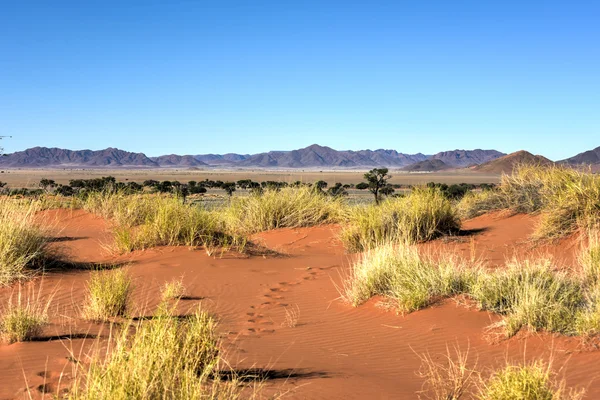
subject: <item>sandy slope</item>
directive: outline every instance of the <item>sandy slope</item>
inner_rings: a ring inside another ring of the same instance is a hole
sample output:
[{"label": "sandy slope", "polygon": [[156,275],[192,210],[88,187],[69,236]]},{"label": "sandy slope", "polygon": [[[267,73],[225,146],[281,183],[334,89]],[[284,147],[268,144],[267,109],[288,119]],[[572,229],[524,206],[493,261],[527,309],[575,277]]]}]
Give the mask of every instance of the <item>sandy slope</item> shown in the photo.
[{"label": "sandy slope", "polygon": [[[507,358],[520,360],[554,353],[556,365],[562,367],[570,385],[589,387],[589,398],[600,398],[600,373],[595,366],[600,359],[600,353],[591,350],[576,339],[539,334],[523,334],[510,340],[493,341],[484,329],[498,318],[485,312],[472,311],[451,300],[405,317],[378,307],[378,298],[356,309],[340,301],[336,288],[345,272],[350,258],[336,239],[336,226],[271,231],[257,235],[254,240],[281,254],[276,256],[226,254],[221,257],[209,257],[204,251],[181,248],[161,248],[137,253],[114,259],[104,250],[110,239],[103,220],[80,211],[51,211],[44,217],[57,222],[57,237],[64,238],[53,244],[78,262],[125,263],[135,281],[136,315],[149,314],[158,301],[160,284],[183,276],[189,293],[180,306],[183,313],[200,302],[218,316],[227,360],[236,370],[269,369],[265,394],[287,392],[287,398],[415,398],[423,383],[416,374],[420,365],[417,354],[429,351],[433,356],[443,353],[448,345],[469,346],[481,369],[502,363]],[[107,328],[79,320],[78,311],[84,298],[87,270],[50,271],[43,281],[43,292],[55,292],[53,324],[46,329],[44,341],[0,346],[0,399],[27,398],[26,390],[38,398],[42,387],[55,391],[61,375],[63,383],[68,381],[73,363],[68,359],[71,349],[79,360],[95,340],[81,338],[83,333],[106,335]],[[536,220],[526,216],[505,217],[496,214],[468,221],[465,225],[472,235],[428,245],[430,249],[458,250],[468,256],[473,251],[493,265],[499,265],[514,252],[521,254],[551,251],[568,263],[575,249],[571,242],[537,249],[526,240]],[[286,311],[296,310],[299,314],[295,327],[286,326]],[[0,289],[0,301],[5,302],[13,289]]]}]

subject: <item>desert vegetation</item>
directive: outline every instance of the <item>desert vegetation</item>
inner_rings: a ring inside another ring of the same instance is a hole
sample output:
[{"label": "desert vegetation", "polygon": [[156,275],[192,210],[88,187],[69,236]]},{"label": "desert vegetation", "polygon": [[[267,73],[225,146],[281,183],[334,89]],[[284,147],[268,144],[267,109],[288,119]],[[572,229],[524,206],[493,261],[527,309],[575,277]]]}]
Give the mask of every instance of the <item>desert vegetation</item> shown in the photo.
[{"label": "desert vegetation", "polygon": [[357,206],[350,209],[346,224],[342,232],[341,237],[349,251],[361,251],[371,249],[390,242],[400,243],[405,242],[416,242],[429,240],[443,234],[447,234],[458,231],[460,227],[460,221],[450,201],[438,189],[424,188],[416,188],[406,196],[390,198],[377,205]]},{"label": "desert vegetation", "polygon": [[6,285],[16,280],[27,278],[41,267],[47,252],[48,238],[45,229],[36,224],[34,220],[37,209],[37,203],[22,202],[4,198],[0,198],[0,286]]},{"label": "desert vegetation", "polygon": [[598,249],[596,235],[581,251],[579,269],[573,274],[553,266],[551,260],[541,259],[531,261],[514,259],[504,268],[492,270],[484,268],[479,264],[446,255],[437,257],[421,254],[418,248],[409,244],[389,244],[367,251],[353,264],[351,273],[341,290],[343,296],[347,301],[356,306],[376,295],[383,296],[400,312],[407,313],[427,306],[436,301],[462,294],[473,300],[480,309],[490,311],[504,316],[502,322],[496,326],[507,336],[512,336],[522,329],[542,330],[570,335],[593,335],[599,331],[600,325],[597,269],[598,265]]},{"label": "desert vegetation", "polygon": [[328,223],[340,222],[344,219],[346,210],[345,203],[338,196],[326,196],[315,190],[306,186],[296,188],[286,188],[278,190],[266,190],[262,194],[233,199],[229,207],[224,210],[223,214],[230,231],[237,231],[247,234],[285,227],[296,227],[311,226]]},{"label": "desert vegetation", "polygon": [[552,357],[547,361],[538,360],[515,363],[507,360],[503,366],[478,370],[477,359],[473,360],[470,349],[462,350],[456,345],[452,350],[447,346],[446,353],[436,357],[428,353],[420,355],[421,365],[419,376],[425,380],[418,398],[435,400],[476,398],[483,400],[511,400],[515,399],[548,400],[575,400],[583,398],[586,390],[568,388],[564,380],[560,378],[554,369],[554,361]]},{"label": "desert vegetation", "polygon": [[[274,229],[335,224],[345,249],[352,253],[350,267],[339,290],[346,301],[356,307],[377,295],[387,307],[405,315],[450,298],[500,316],[490,331],[508,339],[521,331],[543,331],[591,339],[600,333],[600,295],[599,182],[596,175],[557,167],[519,166],[512,176],[504,176],[499,187],[432,184],[393,191],[386,171],[369,171],[367,181],[353,186],[319,181],[312,184],[244,181],[231,182],[191,181],[187,183],[146,181],[142,184],[116,182],[112,177],[75,181],[62,187],[50,179],[44,179],[34,197],[4,196],[0,201],[0,284],[7,286],[31,276],[43,267],[52,249],[48,233],[35,217],[40,210],[62,207],[84,210],[108,220],[118,254],[160,246],[204,247],[210,256],[214,249],[245,251],[254,234]],[[74,399],[109,398],[239,398],[254,395],[254,388],[242,385],[232,370],[224,374],[215,318],[199,308],[191,313],[175,314],[176,307],[189,300],[183,278],[168,280],[157,292],[162,301],[153,316],[136,317],[132,299],[133,283],[126,268],[89,272],[84,298],[77,310],[78,317],[110,329],[110,339],[100,339],[85,362],[73,365],[75,381],[69,395]],[[495,270],[474,259],[466,260],[454,254],[426,253],[420,243],[459,233],[463,220],[494,210],[540,215],[534,238],[550,239],[564,237],[578,231],[584,243],[571,270],[544,258],[514,258]],[[540,362],[512,365],[484,373],[461,367],[462,362],[442,368],[437,360],[424,358],[430,365],[421,377],[442,388],[432,398],[460,398],[470,393],[481,399],[517,398],[523,393],[533,393],[535,398],[573,398],[548,365]],[[5,342],[27,341],[39,337],[48,321],[49,303],[31,301],[17,295],[0,308],[0,332]],[[311,313],[303,313],[300,325],[300,305],[283,303],[281,314],[270,321],[257,316],[256,310],[248,311],[248,324],[273,324],[278,328],[303,328]],[[370,202],[353,203],[346,193],[353,190],[370,190]],[[206,200],[207,190],[219,189],[222,201],[210,204]],[[305,281],[319,274],[308,265],[297,268],[306,272]],[[267,293],[272,299],[289,289],[271,287]],[[478,383],[467,391],[461,382],[475,378]],[[248,328],[263,332],[272,331],[263,326]],[[266,300],[265,307],[275,303]]]},{"label": "desert vegetation", "polygon": [[554,239],[564,237],[579,229],[584,231],[598,229],[600,222],[600,176],[591,173],[561,166],[524,165],[517,166],[512,175],[503,175],[500,184],[496,190],[470,194],[465,197],[458,206],[462,217],[472,217],[493,210],[505,209],[517,213],[541,213],[540,221],[534,233],[534,238],[541,239]]},{"label": "desert vegetation", "polygon": [[87,288],[87,302],[84,307],[83,312],[84,318],[95,321],[107,321],[114,317],[125,317],[129,307],[132,282],[124,269],[116,269],[114,270],[105,270],[93,271],[90,276]]},{"label": "desert vegetation", "polygon": [[36,291],[32,286],[25,288],[19,284],[18,289],[13,290],[6,304],[0,306],[0,339],[5,342],[10,343],[26,341],[37,338],[41,333],[44,326],[48,323],[49,315],[49,310],[52,300],[52,295],[45,298],[42,295],[41,287]]},{"label": "desert vegetation", "polygon": [[[223,381],[219,378],[218,367],[220,359],[219,341],[216,331],[216,320],[200,308],[183,319],[174,315],[174,307],[163,304],[155,316],[151,320],[130,322],[131,329],[119,329],[115,327],[111,336],[108,347],[97,346],[89,356],[90,361],[85,365],[77,364],[74,368],[75,382],[70,391],[69,399],[184,399],[217,398],[230,399],[241,398],[241,390],[235,380]],[[255,390],[251,389],[245,392],[245,397],[252,397]]]}]

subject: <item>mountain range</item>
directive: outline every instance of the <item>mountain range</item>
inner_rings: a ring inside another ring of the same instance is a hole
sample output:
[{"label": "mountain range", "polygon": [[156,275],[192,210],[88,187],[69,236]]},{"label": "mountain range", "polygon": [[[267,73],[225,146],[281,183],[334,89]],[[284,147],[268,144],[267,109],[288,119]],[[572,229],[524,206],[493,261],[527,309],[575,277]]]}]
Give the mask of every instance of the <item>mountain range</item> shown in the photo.
[{"label": "mountain range", "polygon": [[[173,154],[156,157],[148,157],[142,153],[135,153],[113,148],[95,151],[89,150],[71,150],[56,148],[36,147],[6,155],[0,158],[0,167],[9,168],[188,168],[192,167],[209,168],[275,168],[306,169],[326,168],[335,169],[363,169],[377,167],[387,167],[415,171],[431,171],[471,167],[488,163],[507,155],[495,150],[455,150],[441,152],[433,155],[401,153],[395,150],[377,149],[379,150],[340,151],[324,146],[314,144],[305,148],[289,151],[273,151],[251,155],[230,153],[221,155],[217,154],[177,155]],[[600,147],[559,162],[570,165],[591,164],[600,165]]]}]

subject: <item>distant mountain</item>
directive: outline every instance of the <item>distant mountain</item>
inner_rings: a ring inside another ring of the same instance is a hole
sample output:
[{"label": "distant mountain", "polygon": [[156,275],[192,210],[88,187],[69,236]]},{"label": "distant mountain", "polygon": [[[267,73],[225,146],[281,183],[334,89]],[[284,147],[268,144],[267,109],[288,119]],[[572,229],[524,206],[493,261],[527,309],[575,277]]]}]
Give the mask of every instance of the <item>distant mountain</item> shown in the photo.
[{"label": "distant mountain", "polygon": [[534,155],[526,151],[519,151],[471,168],[477,172],[482,172],[498,174],[503,173],[510,174],[516,165],[521,164],[549,165],[553,165],[554,162],[540,155]]},{"label": "distant mountain", "polygon": [[291,151],[273,151],[266,153],[262,153],[251,156],[235,165],[242,167],[283,168],[311,168],[322,167],[345,168],[375,167],[377,166],[400,167],[404,166],[427,159],[427,156],[420,154],[411,155],[400,153],[394,150],[384,150],[382,149],[373,151],[369,150],[355,151],[338,151],[328,147],[314,144],[305,148]]},{"label": "distant mountain", "polygon": [[567,159],[559,161],[559,163],[567,164],[575,166],[582,165],[590,165],[594,166],[596,165],[600,165],[600,147],[578,154],[577,155]]},{"label": "distant mountain", "polygon": [[182,156],[171,154],[173,155],[167,155],[156,157],[152,157],[151,160],[155,162],[162,167],[188,167],[203,166],[207,166],[207,164],[201,161],[190,155]]},{"label": "distant mountain", "polygon": [[242,161],[250,157],[250,155],[244,155],[232,153],[229,153],[221,155],[215,154],[210,154],[198,155],[194,156],[195,159],[209,165],[232,165],[240,161]]},{"label": "distant mountain", "polygon": [[95,151],[89,150],[80,150],[76,151],[54,148],[37,147],[10,154],[0,159],[0,166],[11,168],[42,168],[46,167],[97,168],[142,168],[185,168],[208,167],[239,168],[300,168],[365,169],[377,167],[402,168],[415,165],[411,170],[456,168],[482,163],[500,157],[502,153],[492,150],[456,150],[439,153],[433,156],[422,154],[407,154],[387,149],[351,151],[351,150],[340,151],[315,144],[305,148],[289,151],[273,151],[251,155],[230,153],[224,154],[177,155],[173,154],[156,157],[148,157],[141,153],[133,153],[113,148]]},{"label": "distant mountain", "polygon": [[474,150],[457,150],[441,152],[434,155],[430,158],[443,161],[446,165],[456,167],[465,167],[482,164],[499,158],[507,154],[494,150],[488,150],[476,149]]},{"label": "distant mountain", "polygon": [[421,161],[403,168],[401,170],[412,172],[431,172],[443,170],[453,168],[448,165],[440,159],[430,159],[428,160]]},{"label": "distant mountain", "polygon": [[87,150],[74,151],[56,148],[36,147],[23,151],[17,152],[0,157],[0,166],[7,167],[30,167],[34,168],[45,167],[84,167],[159,167],[157,163],[146,156],[142,153],[134,153],[112,148],[97,151]]}]

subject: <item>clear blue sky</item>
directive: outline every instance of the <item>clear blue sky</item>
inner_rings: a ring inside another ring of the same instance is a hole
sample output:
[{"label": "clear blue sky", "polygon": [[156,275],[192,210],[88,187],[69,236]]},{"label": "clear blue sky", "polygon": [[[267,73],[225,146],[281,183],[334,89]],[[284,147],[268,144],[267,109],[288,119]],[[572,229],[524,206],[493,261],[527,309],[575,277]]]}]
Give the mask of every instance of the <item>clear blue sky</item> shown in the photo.
[{"label": "clear blue sky", "polygon": [[157,155],[171,153],[187,154],[232,152],[245,153],[293,149],[317,143],[339,149],[390,148],[409,153],[428,153],[457,148],[495,148],[506,152],[525,149],[557,160],[600,145],[600,1],[572,1],[280,1],[48,1],[23,1],[3,1],[0,10],[0,135],[14,135],[2,143],[8,153],[38,145],[75,149],[115,147]]}]

